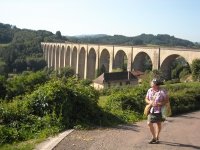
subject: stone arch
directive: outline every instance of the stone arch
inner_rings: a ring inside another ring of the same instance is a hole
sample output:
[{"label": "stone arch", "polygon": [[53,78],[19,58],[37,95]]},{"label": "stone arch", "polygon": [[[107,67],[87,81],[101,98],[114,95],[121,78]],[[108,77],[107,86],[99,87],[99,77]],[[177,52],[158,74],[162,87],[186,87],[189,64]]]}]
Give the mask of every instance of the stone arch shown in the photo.
[{"label": "stone arch", "polygon": [[70,46],[68,46],[65,53],[65,67],[70,66]]},{"label": "stone arch", "polygon": [[181,58],[180,57],[184,59],[187,64],[188,65],[189,65],[186,59],[180,55],[176,54],[172,54],[172,55],[167,56],[162,63],[160,69],[162,73],[164,78],[167,80],[171,79],[171,73],[173,64],[177,58]]},{"label": "stone arch", "polygon": [[72,59],[71,66],[74,70],[75,73],[78,73],[76,72],[77,64],[77,47],[74,47],[72,53]]},{"label": "stone arch", "polygon": [[152,70],[152,61],[150,57],[147,53],[143,52],[139,52],[135,57],[132,64],[133,68],[132,68],[133,70],[145,72],[147,70]]},{"label": "stone arch", "polygon": [[110,54],[108,50],[107,49],[103,49],[102,53],[101,51],[100,60],[99,67],[100,69],[103,65],[105,68],[105,72],[109,72],[109,68],[110,58]]},{"label": "stone arch", "polygon": [[96,61],[96,53],[94,48],[91,48],[89,51],[87,62],[87,78],[91,79],[91,80],[95,78],[95,73],[96,69],[95,71]]},{"label": "stone arch", "polygon": [[60,56],[60,67],[63,68],[64,66],[64,46],[61,47]]},{"label": "stone arch", "polygon": [[84,47],[82,47],[79,53],[78,69],[78,74],[80,78],[84,78],[85,63],[85,59],[86,51]]},{"label": "stone arch", "polygon": [[113,69],[118,69],[118,68],[123,70],[124,71],[128,70],[127,69],[127,59],[128,61],[126,53],[122,50],[118,50],[120,51],[117,51],[116,56],[115,54],[113,65]]}]

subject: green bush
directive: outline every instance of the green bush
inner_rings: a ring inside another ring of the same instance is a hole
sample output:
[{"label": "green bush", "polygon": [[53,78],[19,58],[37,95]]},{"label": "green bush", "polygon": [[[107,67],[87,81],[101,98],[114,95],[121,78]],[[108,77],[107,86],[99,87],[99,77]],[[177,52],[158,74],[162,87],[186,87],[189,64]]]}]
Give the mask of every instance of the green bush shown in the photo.
[{"label": "green bush", "polygon": [[[105,105],[105,109],[109,112],[122,117],[125,112],[128,111],[138,112],[141,115],[143,115],[144,105],[145,107],[145,101],[144,101],[146,93],[148,89],[146,86],[138,86],[140,87],[129,88],[129,90],[125,91],[121,90],[121,91],[114,92],[108,97],[107,102]],[[172,109],[172,114],[174,115],[187,112],[192,111],[199,109],[200,109],[200,88],[199,83],[180,83],[171,85],[167,84],[162,87],[164,88],[168,91]]]},{"label": "green bush", "polygon": [[29,112],[28,107],[27,108],[28,104],[27,102],[29,101],[16,100],[12,102],[1,102],[0,109],[0,114],[1,122],[4,124],[9,124],[15,121],[22,121],[28,116]]},{"label": "green bush", "polygon": [[2,100],[0,107],[0,123],[1,127],[0,138],[1,143],[11,143],[17,141],[25,140],[36,137],[41,136],[46,136],[60,131],[66,128],[70,128],[76,126],[86,126],[95,125],[99,124],[99,120],[101,111],[97,104],[99,96],[98,92],[91,87],[84,84],[79,83],[76,78],[71,78],[65,81],[58,79],[53,79],[45,84],[40,86],[37,90],[33,91],[32,94],[26,95],[21,99],[17,99],[17,96],[13,101],[7,102]]},{"label": "green bush", "polygon": [[11,99],[16,96],[21,95],[23,95],[28,92],[28,93],[32,92],[35,88],[41,84],[45,83],[48,79],[48,76],[43,71],[39,71],[37,72],[26,72],[20,75],[18,75],[10,79],[8,79],[7,86],[7,96],[6,94],[7,99]]},{"label": "green bush", "polygon": [[107,102],[107,106],[106,106],[108,110],[114,109],[127,110],[129,109],[134,111],[137,112],[143,112],[144,105],[144,100],[146,93],[146,88],[142,86],[137,86],[139,87],[129,88],[129,91],[126,92],[126,91],[117,92],[110,95]]},{"label": "green bush", "polygon": [[51,114],[54,110],[57,116],[61,115],[63,118],[63,122],[66,127],[72,127],[77,123],[85,122],[89,123],[94,121],[95,115],[98,109],[97,102],[98,98],[98,94],[92,87],[88,86],[82,85],[76,81],[76,79],[71,78],[66,81],[66,83],[61,80],[59,80],[53,79],[43,86],[39,87],[36,91],[31,94],[29,98],[30,100],[29,108],[32,114],[42,117],[47,114]]}]

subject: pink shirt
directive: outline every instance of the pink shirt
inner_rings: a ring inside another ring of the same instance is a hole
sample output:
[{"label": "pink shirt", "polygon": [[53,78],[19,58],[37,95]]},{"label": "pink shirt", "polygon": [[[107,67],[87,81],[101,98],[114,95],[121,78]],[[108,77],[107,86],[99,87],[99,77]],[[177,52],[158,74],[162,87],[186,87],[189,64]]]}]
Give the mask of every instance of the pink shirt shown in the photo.
[{"label": "pink shirt", "polygon": [[[147,92],[146,98],[151,101],[155,101],[155,103],[160,102],[164,100],[165,100],[165,99],[167,95],[166,91],[162,89],[157,90],[159,91],[154,91],[151,87]],[[150,112],[153,113],[153,112],[156,113],[161,113],[161,106],[155,106],[151,108]]]}]

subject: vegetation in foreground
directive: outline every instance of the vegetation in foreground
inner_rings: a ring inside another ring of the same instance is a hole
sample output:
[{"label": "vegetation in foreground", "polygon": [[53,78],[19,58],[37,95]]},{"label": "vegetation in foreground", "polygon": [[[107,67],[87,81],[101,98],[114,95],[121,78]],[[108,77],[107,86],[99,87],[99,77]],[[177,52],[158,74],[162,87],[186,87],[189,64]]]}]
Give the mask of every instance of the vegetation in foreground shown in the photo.
[{"label": "vegetation in foreground", "polygon": [[[145,105],[144,100],[146,92],[149,87],[149,79],[146,79],[142,85],[133,87],[119,87],[112,89],[98,92],[91,87],[88,82],[73,77],[72,70],[68,69],[67,72],[60,72],[60,75],[55,72],[41,71],[34,73],[27,72],[9,79],[4,85],[6,96],[1,100],[0,111],[0,136],[1,148],[5,149],[10,144],[15,147],[20,144],[21,141],[32,141],[32,139],[43,139],[51,135],[56,134],[66,129],[73,128],[80,129],[84,129],[103,126],[110,126],[125,123],[132,123],[139,120],[144,119],[143,114],[143,110]],[[192,83],[187,83],[167,84],[162,86],[169,92],[173,115],[200,109],[200,86],[198,82],[194,82]],[[16,92],[16,89],[20,89],[20,92]]]}]

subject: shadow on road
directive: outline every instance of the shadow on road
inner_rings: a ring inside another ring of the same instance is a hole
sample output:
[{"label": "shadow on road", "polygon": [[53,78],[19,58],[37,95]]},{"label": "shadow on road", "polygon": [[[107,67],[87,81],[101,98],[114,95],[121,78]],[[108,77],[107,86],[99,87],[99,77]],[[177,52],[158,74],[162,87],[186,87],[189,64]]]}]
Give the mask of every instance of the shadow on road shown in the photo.
[{"label": "shadow on road", "polygon": [[131,125],[128,124],[124,125],[119,125],[113,128],[125,130],[130,130],[138,132],[140,131],[139,128],[139,126],[138,125],[130,124]]},{"label": "shadow on road", "polygon": [[197,149],[200,149],[200,146],[191,145],[187,144],[176,143],[172,142],[160,141],[160,145],[161,144],[172,146],[181,147],[185,147]]}]

